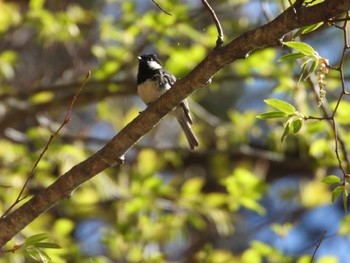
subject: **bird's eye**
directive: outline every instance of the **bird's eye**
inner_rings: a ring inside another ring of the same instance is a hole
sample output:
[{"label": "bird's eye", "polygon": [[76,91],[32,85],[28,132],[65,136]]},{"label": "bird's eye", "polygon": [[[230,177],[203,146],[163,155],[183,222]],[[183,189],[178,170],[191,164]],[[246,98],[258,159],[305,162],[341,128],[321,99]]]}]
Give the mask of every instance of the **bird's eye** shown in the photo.
[{"label": "bird's eye", "polygon": [[156,75],[155,74],[152,78],[153,81],[157,81],[158,80],[158,76]]}]

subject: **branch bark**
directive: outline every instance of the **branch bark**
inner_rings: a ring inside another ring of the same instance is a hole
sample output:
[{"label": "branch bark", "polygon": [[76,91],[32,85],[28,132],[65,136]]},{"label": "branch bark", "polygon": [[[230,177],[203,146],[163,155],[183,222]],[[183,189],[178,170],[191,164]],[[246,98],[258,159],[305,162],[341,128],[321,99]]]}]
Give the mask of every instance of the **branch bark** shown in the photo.
[{"label": "branch bark", "polygon": [[350,10],[350,0],[326,0],[320,4],[309,7],[301,7],[296,10],[291,6],[274,20],[267,24],[245,33],[224,46],[215,49],[191,72],[184,78],[177,81],[173,88],[139,115],[112,139],[106,146],[86,160],[74,167],[46,189],[32,198],[16,210],[0,221],[0,247],[2,247],[21,230],[41,214],[61,200],[70,196],[72,191],[91,178],[109,167],[121,165],[121,158],[140,138],[150,130],[169,112],[188,96],[205,85],[216,73],[227,65],[245,57],[253,51],[265,47],[278,45],[285,34],[294,29],[324,21]]}]

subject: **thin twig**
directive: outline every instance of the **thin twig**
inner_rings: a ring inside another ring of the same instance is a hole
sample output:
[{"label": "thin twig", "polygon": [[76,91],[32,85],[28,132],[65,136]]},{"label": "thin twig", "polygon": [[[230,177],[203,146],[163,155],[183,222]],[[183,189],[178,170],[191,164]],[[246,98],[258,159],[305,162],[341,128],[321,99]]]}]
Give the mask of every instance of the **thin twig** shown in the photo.
[{"label": "thin twig", "polygon": [[315,248],[314,252],[310,261],[310,263],[313,263],[315,256],[320,246],[325,238],[326,232],[327,232],[325,229],[321,236]]},{"label": "thin twig", "polygon": [[168,12],[164,9],[154,0],[151,1],[161,10],[161,11],[170,16],[172,16],[172,14]]},{"label": "thin twig", "polygon": [[[344,44],[339,63],[337,67],[328,66],[328,68],[339,72],[340,79],[341,83],[341,92],[336,102],[334,109],[330,110],[327,104],[321,104],[321,110],[323,111],[324,117],[317,117],[309,116],[305,118],[305,120],[309,119],[322,120],[327,120],[330,125],[334,135],[335,148],[334,152],[335,152],[338,163],[339,168],[343,174],[344,180],[347,180],[350,169],[350,161],[346,144],[340,132],[339,133],[340,127],[336,121],[336,113],[338,112],[339,106],[344,96],[349,94],[349,91],[346,90],[343,67],[347,51],[350,47],[348,41],[347,24],[350,17],[349,13],[346,13],[346,17],[342,26],[333,25],[337,28],[343,31]],[[308,80],[314,91],[318,100],[320,99],[318,93],[316,81],[312,80],[312,75]]]},{"label": "thin twig", "polygon": [[216,42],[216,48],[218,48],[222,46],[224,42],[223,41],[223,32],[219,19],[217,17],[215,12],[206,0],[201,0],[206,9],[208,10],[212,18],[213,19],[217,29],[218,33],[218,38]]},{"label": "thin twig", "polygon": [[[334,118],[337,111],[340,103],[343,96],[349,94],[346,88],[344,77],[343,65],[344,65],[345,58],[347,51],[349,48],[347,29],[347,26],[348,20],[345,20],[343,26],[339,28],[343,31],[344,46],[343,47],[342,54],[338,68],[335,69],[339,71],[340,77],[342,90],[341,94],[340,94],[336,105],[334,109],[332,117]],[[338,159],[340,167],[344,175],[344,179],[346,179],[346,175],[350,172],[350,161],[348,157],[345,141],[339,139],[338,135],[336,132],[336,126],[334,123],[333,128],[334,126],[334,131],[336,134],[336,151],[338,151],[338,141],[340,145],[340,146],[343,156],[344,161],[346,162],[347,170],[346,172],[344,168],[343,168],[339,154],[337,154]],[[346,13],[346,18],[349,19],[350,15],[349,16],[349,12]]]},{"label": "thin twig", "polygon": [[87,73],[84,81],[77,92],[75,94],[72,100],[68,110],[62,123],[58,129],[52,134],[51,133],[50,137],[35,163],[34,164],[27,178],[16,199],[13,203],[4,213],[0,218],[4,218],[17,204],[26,198],[26,196],[23,196],[24,191],[30,180],[34,177],[34,173],[39,163],[48,149],[50,144],[60,131],[71,119],[71,112],[74,105],[84,87],[91,75],[91,71],[88,71]]}]

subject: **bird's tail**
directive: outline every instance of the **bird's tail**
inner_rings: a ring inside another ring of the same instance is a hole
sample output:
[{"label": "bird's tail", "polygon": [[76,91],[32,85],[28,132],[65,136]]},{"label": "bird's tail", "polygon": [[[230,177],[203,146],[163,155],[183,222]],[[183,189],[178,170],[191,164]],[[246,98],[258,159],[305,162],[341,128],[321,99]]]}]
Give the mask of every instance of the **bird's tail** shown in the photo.
[{"label": "bird's tail", "polygon": [[176,117],[181,127],[184,132],[190,147],[192,150],[196,147],[198,147],[199,143],[197,138],[194,133],[191,127],[191,122],[187,119],[185,114],[181,108],[175,111],[177,111]]}]

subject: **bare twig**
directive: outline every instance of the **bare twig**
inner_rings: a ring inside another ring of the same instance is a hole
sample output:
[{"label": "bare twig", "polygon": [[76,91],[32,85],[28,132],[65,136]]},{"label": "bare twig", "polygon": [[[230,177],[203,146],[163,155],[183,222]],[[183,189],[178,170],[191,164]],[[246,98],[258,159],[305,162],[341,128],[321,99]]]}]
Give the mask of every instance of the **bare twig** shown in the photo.
[{"label": "bare twig", "polygon": [[81,85],[79,89],[75,94],[72,100],[68,110],[65,116],[64,120],[60,126],[50,137],[44,148],[40,154],[38,158],[34,164],[27,178],[16,199],[13,203],[4,213],[0,218],[4,218],[17,204],[26,198],[26,196],[23,196],[24,191],[30,180],[34,177],[34,173],[39,163],[48,149],[51,143],[61,130],[71,119],[71,112],[74,105],[79,96],[88,80],[90,77],[91,73],[92,72],[88,71],[85,78],[84,82]]},{"label": "bare twig", "polygon": [[[347,29],[347,24],[350,16],[348,11],[346,15],[347,20],[345,20],[343,26],[339,27],[343,32],[344,45],[343,47],[342,54],[339,65],[335,70],[339,71],[341,83],[342,90],[341,94],[340,94],[332,115],[333,121],[334,122],[335,122],[334,118],[339,106],[341,101],[344,96],[349,94],[350,93],[346,90],[343,67],[345,59],[346,53],[349,48]],[[339,139],[339,135],[337,131],[337,127],[335,123],[333,123],[333,128],[335,135],[335,139],[336,149],[335,149],[339,164],[339,166],[342,171],[344,175],[345,180],[346,176],[350,171],[350,161],[348,157],[346,146],[345,142],[343,140]],[[339,155],[339,146],[340,144],[340,149],[342,152],[343,158],[346,163],[346,172],[343,167],[341,159]]]},{"label": "bare twig", "polygon": [[161,11],[170,16],[172,16],[172,14],[168,12],[164,9],[154,0],[151,1],[161,10]]},{"label": "bare twig", "polygon": [[325,229],[321,236],[315,248],[314,252],[310,261],[310,263],[313,263],[315,256],[317,252],[317,251],[325,238],[326,232],[327,232]]},{"label": "bare twig", "polygon": [[216,48],[221,47],[223,44],[223,32],[219,19],[217,17],[215,12],[206,0],[201,0],[206,9],[208,10],[212,18],[213,19],[217,29],[218,33],[218,38],[216,42]]},{"label": "bare twig", "polygon": [[[350,47],[348,41],[347,24],[350,17],[348,11],[342,26],[332,25],[343,31],[343,41],[344,43],[339,63],[337,67],[333,67],[329,66],[329,69],[334,70],[339,72],[339,78],[341,82],[341,92],[338,97],[335,105],[334,109],[330,110],[330,107],[325,103],[321,104],[320,107],[323,113],[323,117],[317,117],[311,116],[305,117],[305,120],[311,119],[318,120],[327,120],[333,132],[334,136],[335,149],[334,151],[336,155],[338,166],[341,171],[343,175],[344,180],[346,180],[350,171],[350,161],[348,152],[346,144],[343,137],[339,131],[341,127],[338,124],[336,120],[336,113],[338,112],[339,106],[344,97],[350,94],[346,89],[343,67],[347,51]],[[318,101],[320,99],[318,92],[318,86],[312,76],[309,77],[309,82],[315,93]]]}]

